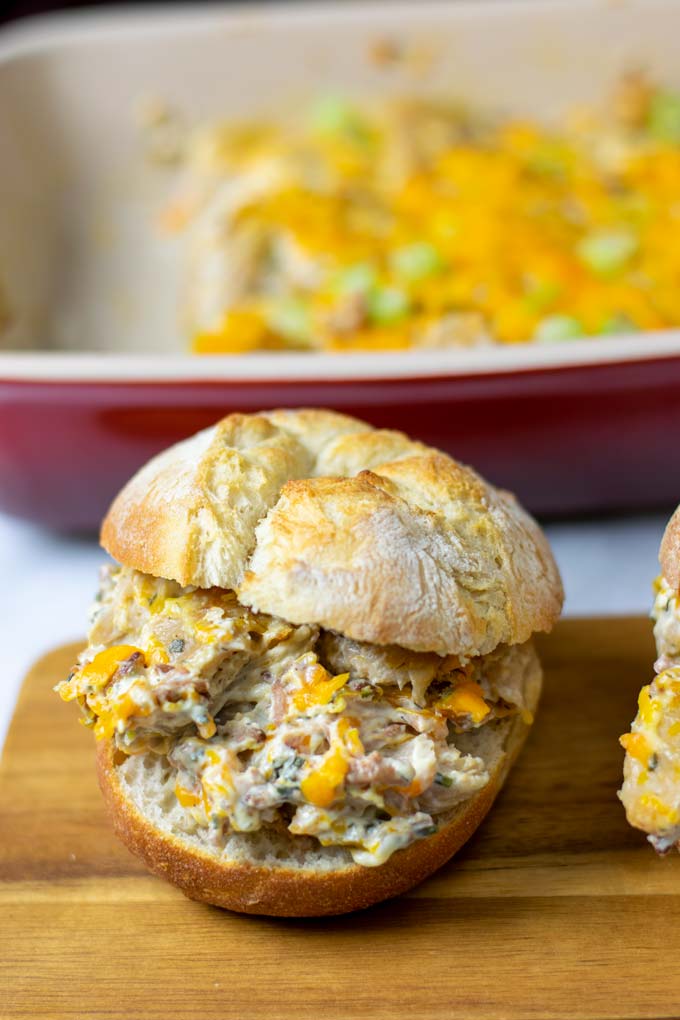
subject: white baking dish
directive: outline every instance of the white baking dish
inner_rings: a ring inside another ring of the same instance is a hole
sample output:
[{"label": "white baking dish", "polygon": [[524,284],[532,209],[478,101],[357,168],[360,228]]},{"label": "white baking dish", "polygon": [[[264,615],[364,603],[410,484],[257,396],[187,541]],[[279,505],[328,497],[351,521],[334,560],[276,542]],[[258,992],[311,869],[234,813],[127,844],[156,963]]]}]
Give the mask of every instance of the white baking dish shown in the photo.
[{"label": "white baking dish", "polygon": [[[178,308],[181,242],[160,236],[153,219],[167,192],[168,177],[147,162],[135,112],[142,100],[159,96],[189,121],[289,109],[312,91],[335,90],[357,95],[416,91],[461,96],[466,102],[550,119],[575,102],[598,99],[627,67],[649,67],[658,80],[680,86],[677,40],[680,36],[680,4],[667,0],[570,0],[566,2],[510,2],[344,4],[202,7],[171,10],[120,8],[109,13],[49,16],[5,29],[0,37],[0,120],[4,141],[0,172],[0,278],[4,280],[15,324],[1,339],[6,351],[137,353],[166,356],[137,362],[69,357],[67,362],[5,359],[3,374],[68,373],[78,377],[117,373],[144,378],[150,373],[179,378],[187,369],[183,354]],[[543,347],[376,355],[293,355],[284,371],[314,375],[409,374],[416,366],[430,372],[526,369],[530,366],[615,360],[680,350],[680,334],[671,334]],[[211,359],[209,373],[277,378],[282,372],[281,354]],[[378,66],[370,57],[376,40],[397,41],[410,56],[395,68]]]}]

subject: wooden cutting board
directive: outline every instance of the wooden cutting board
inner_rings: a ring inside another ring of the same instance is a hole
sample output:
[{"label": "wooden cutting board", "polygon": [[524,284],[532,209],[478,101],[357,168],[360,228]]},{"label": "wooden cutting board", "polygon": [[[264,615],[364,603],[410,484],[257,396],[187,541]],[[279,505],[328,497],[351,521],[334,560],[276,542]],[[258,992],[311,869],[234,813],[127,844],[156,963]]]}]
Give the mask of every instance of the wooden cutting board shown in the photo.
[{"label": "wooden cutting board", "polygon": [[239,916],[188,901],[179,892],[148,874],[109,831],[94,775],[92,735],[76,724],[73,706],[62,705],[50,690],[72,663],[76,647],[59,649],[39,661],[26,679],[0,768],[0,1016],[113,1018],[274,1020],[426,1018],[660,1018],[680,1016],[680,854],[658,859],[640,834],[628,828],[616,796],[623,756],[616,741],[633,717],[639,685],[649,680],[653,653],[650,622],[642,619],[567,620],[539,644],[547,672],[543,705],[527,746],[486,823],[455,860],[411,894],[362,913],[338,919],[291,921]]}]

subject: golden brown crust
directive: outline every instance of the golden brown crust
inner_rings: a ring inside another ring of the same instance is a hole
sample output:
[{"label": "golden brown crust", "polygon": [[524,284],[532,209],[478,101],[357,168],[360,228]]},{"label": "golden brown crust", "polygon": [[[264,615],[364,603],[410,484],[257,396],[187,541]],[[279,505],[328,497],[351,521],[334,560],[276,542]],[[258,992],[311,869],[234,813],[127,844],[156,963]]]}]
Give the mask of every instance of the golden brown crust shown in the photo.
[{"label": "golden brown crust", "polygon": [[673,589],[680,589],[680,507],[678,507],[667,524],[661,544],[659,558],[663,575]]},{"label": "golden brown crust", "polygon": [[539,529],[510,496],[487,485],[475,473],[436,451],[428,451],[361,472],[353,478],[313,478],[285,484],[277,505],[257,528],[257,545],[237,593],[245,604],[298,623],[311,621],[363,641],[382,644],[396,643],[417,651],[484,655],[500,644],[524,643],[535,630],[549,630],[561,608],[561,587],[551,553]]},{"label": "golden brown crust", "polygon": [[364,908],[406,891],[425,879],[449,860],[474,833],[491,807],[524,743],[529,727],[518,717],[513,721],[506,743],[506,752],[500,759],[487,785],[457,810],[453,818],[435,834],[394,853],[385,864],[371,868],[354,865],[342,870],[328,871],[267,866],[225,860],[195,847],[150,823],[126,794],[119,780],[114,760],[114,747],[111,741],[101,741],[96,752],[99,781],[116,834],[133,853],[140,857],[153,873],[177,886],[190,898],[239,912],[283,916],[318,916],[344,913]]},{"label": "golden brown crust", "polygon": [[536,630],[549,630],[559,615],[563,597],[559,574],[541,530],[510,496],[493,488],[467,467],[397,432],[374,429],[360,421],[327,410],[269,411],[258,415],[232,415],[151,461],[119,494],[102,525],[102,544],[118,561],[142,571],[188,584],[234,588],[242,602],[295,623],[316,623],[361,641],[398,644],[409,649],[467,656],[484,654],[501,643],[522,643]]},{"label": "golden brown crust", "polygon": [[254,528],[277,498],[286,480],[307,475],[313,462],[310,454],[291,433],[282,431],[262,416],[233,414],[209,428],[159,454],[136,474],[115,499],[103,523],[101,535],[102,545],[117,561],[153,575],[203,587],[234,588],[252,549]]}]

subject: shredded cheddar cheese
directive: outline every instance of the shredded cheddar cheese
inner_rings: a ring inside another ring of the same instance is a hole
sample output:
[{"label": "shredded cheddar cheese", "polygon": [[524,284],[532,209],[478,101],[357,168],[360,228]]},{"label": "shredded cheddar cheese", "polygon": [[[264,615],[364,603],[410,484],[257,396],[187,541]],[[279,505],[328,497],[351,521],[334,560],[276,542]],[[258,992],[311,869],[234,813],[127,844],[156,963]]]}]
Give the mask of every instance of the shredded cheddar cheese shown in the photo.
[{"label": "shredded cheddar cheese", "polygon": [[651,697],[651,686],[644,686],[641,690],[638,700],[639,716],[642,725],[652,730],[656,728],[661,717],[662,707],[659,700]]},{"label": "shredded cheddar cheese", "polygon": [[350,755],[362,755],[363,749],[358,730],[347,718],[341,718],[338,723],[336,731],[338,739],[324,757],[321,765],[309,771],[300,784],[301,793],[310,803],[322,808],[330,806],[336,798],[348,772]]},{"label": "shredded cheddar cheese", "polygon": [[[659,116],[658,109],[680,109],[680,97],[629,74],[612,98],[583,116],[573,112],[554,126],[462,110],[450,103],[411,99],[354,105],[337,97],[322,97],[307,116],[287,122],[207,126],[186,149],[189,171],[183,193],[172,198],[163,221],[174,230],[200,228],[209,239],[193,251],[211,270],[196,274],[201,290],[192,324],[192,350],[203,355],[285,349],[347,351],[567,341],[579,337],[658,329],[680,324],[680,299],[675,285],[680,269],[680,246],[676,243],[680,171],[680,116]],[[229,287],[214,270],[216,230],[204,232],[207,222],[218,224],[225,262],[240,271],[229,273]],[[622,94],[638,96],[634,119]]]},{"label": "shredded cheddar cheese", "polygon": [[146,651],[146,659],[149,664],[167,664],[169,661],[169,656],[166,647],[157,639],[153,637],[147,642]]},{"label": "shredded cheddar cheese", "polygon": [[344,752],[337,747],[326,755],[321,765],[317,768],[312,770],[301,780],[300,787],[303,796],[311,803],[319,807],[328,807],[332,803],[336,796],[338,788],[343,782],[348,770],[348,762]]},{"label": "shredded cheddar cheese", "polygon": [[674,825],[680,822],[680,810],[664,802],[657,796],[650,794],[644,794],[640,799],[640,803],[643,808],[651,809],[657,817],[662,819],[669,824]]},{"label": "shredded cheddar cheese", "polygon": [[201,803],[201,796],[200,796],[177,783],[175,785],[175,794],[179,803],[184,807],[195,807]]},{"label": "shredded cheddar cheese", "polygon": [[484,699],[483,692],[479,684],[472,681],[464,681],[436,703],[435,709],[445,716],[455,718],[469,716],[475,725],[479,724],[487,717],[491,710]]},{"label": "shredded cheddar cheese", "polygon": [[90,663],[86,665],[70,679],[59,686],[59,693],[63,700],[70,701],[87,692],[99,692],[109,683],[121,663],[136,653],[143,654],[139,648],[129,645],[117,645],[100,651]]},{"label": "shredded cheddar cheese", "polygon": [[148,714],[148,707],[140,703],[133,698],[134,684],[128,692],[111,704],[99,704],[91,699],[90,704],[97,712],[97,717],[94,727],[94,734],[97,739],[107,739],[113,736],[118,727],[123,725],[133,715],[143,716]]},{"label": "shredded cheddar cheese", "polygon": [[327,705],[333,697],[346,683],[349,678],[349,672],[333,677],[319,664],[308,670],[300,688],[293,696],[293,702],[297,710],[302,712],[311,707]]},{"label": "shredded cheddar cheese", "polygon": [[647,741],[643,734],[639,733],[626,733],[619,738],[619,742],[626,752],[645,766],[651,753],[651,750]]}]

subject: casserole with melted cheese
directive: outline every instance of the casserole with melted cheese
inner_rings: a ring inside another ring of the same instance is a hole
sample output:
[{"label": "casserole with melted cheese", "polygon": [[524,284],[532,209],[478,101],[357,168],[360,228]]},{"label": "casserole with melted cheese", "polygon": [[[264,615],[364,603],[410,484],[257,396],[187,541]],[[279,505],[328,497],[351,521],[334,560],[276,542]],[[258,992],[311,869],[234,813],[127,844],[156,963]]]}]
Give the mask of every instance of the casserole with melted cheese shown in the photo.
[{"label": "casserole with melted cheese", "polygon": [[187,249],[186,324],[195,353],[239,353],[261,350],[394,350],[560,341],[580,337],[659,329],[680,323],[680,305],[675,284],[680,268],[680,250],[676,245],[680,167],[680,96],[631,73],[599,107],[572,109],[563,122],[552,126],[467,109],[453,102],[410,98],[370,104],[326,95],[292,119],[203,125],[183,142],[181,182],[161,218],[165,229],[185,233]]}]

